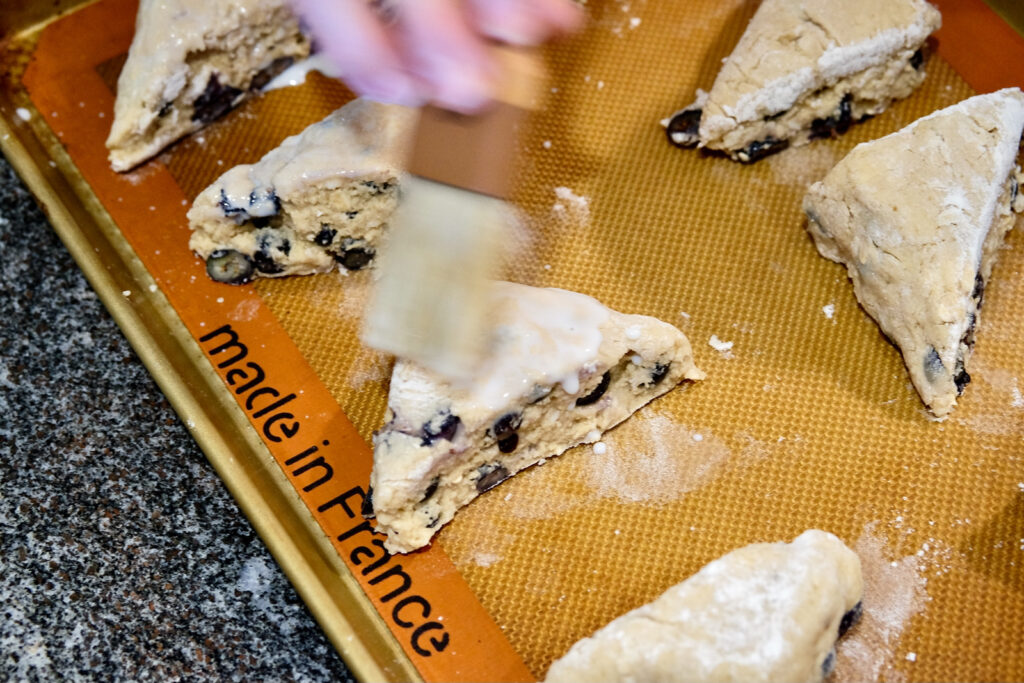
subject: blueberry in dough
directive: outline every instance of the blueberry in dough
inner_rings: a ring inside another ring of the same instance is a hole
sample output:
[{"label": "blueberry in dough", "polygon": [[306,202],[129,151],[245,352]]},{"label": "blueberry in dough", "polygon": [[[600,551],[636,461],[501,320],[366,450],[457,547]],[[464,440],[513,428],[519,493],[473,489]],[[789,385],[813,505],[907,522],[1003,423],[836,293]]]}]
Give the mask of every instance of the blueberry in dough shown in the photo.
[{"label": "blueberry in dough", "polygon": [[243,284],[249,282],[252,278],[254,267],[253,261],[243,254],[235,250],[217,250],[211,254],[206,263],[206,269],[209,276],[215,281],[228,284]]},{"label": "blueberry in dough", "polygon": [[576,399],[575,404],[578,407],[591,405],[597,402],[607,391],[611,380],[611,375],[610,371],[606,371],[602,376],[600,381],[593,391],[583,397]]},{"label": "blueberry in dough", "polygon": [[234,106],[237,100],[244,92],[240,89],[227,85],[221,84],[218,73],[212,73],[204,91],[196,100],[193,105],[194,110],[192,116],[193,121],[207,124],[222,116]]},{"label": "blueberry in dough", "polygon": [[499,484],[511,475],[505,466],[500,464],[486,464],[477,469],[478,477],[476,484],[476,488],[479,493],[483,493]]}]

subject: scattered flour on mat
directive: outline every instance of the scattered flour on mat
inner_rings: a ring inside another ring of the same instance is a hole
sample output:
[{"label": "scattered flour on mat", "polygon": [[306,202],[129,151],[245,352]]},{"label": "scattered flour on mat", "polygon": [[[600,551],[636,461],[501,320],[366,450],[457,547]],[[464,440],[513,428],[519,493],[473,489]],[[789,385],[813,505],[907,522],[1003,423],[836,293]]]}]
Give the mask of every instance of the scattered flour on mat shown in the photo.
[{"label": "scattered flour on mat", "polygon": [[710,346],[721,353],[726,358],[733,358],[732,349],[735,342],[721,340],[717,335],[712,334],[708,342]]},{"label": "scattered flour on mat", "polygon": [[552,207],[552,213],[561,220],[574,223],[579,226],[584,226],[589,223],[590,215],[589,198],[579,195],[569,188],[564,186],[553,188],[556,199]]},{"label": "scattered flour on mat", "polygon": [[792,148],[792,154],[782,155],[773,155],[767,162],[772,174],[772,178],[775,182],[799,189],[805,189],[815,182],[822,179],[836,163],[836,154],[829,146],[806,145],[801,147]]},{"label": "scattered flour on mat", "polygon": [[834,321],[835,309],[835,303],[830,303],[822,307],[822,311],[826,318]]},{"label": "scattered flour on mat", "polygon": [[255,298],[242,301],[237,304],[227,316],[229,320],[236,322],[250,321],[255,319],[260,307],[260,301]]},{"label": "scattered flour on mat", "polygon": [[[646,0],[616,0],[616,2],[597,4],[591,15],[592,22],[596,25],[607,29],[616,36],[621,37],[626,33],[639,27],[642,22],[642,18],[636,15],[641,14],[646,5]],[[587,4],[587,0],[583,0],[583,4]]]},{"label": "scattered flour on mat", "polygon": [[587,483],[600,498],[616,498],[631,502],[668,502],[678,499],[709,481],[727,463],[730,453],[728,447],[706,431],[696,432],[666,416],[656,414],[638,415],[618,429],[605,434],[603,438],[614,457],[591,460],[584,475]]},{"label": "scattered flour on mat", "polygon": [[877,523],[867,525],[853,548],[861,560],[864,581],[863,616],[854,629],[837,643],[837,659],[834,680],[838,683],[849,681],[903,681],[907,676],[894,668],[900,637],[912,619],[923,611],[930,599],[926,591],[927,579],[921,557],[915,554],[894,560],[881,535],[876,531]]},{"label": "scattered flour on mat", "polygon": [[[474,525],[468,524],[463,526],[457,525],[450,525],[443,530],[445,551],[458,567],[469,564],[484,568],[493,566],[503,561],[517,538],[511,534],[498,531],[500,524],[496,519],[492,524],[478,519],[475,524],[484,524],[493,531],[484,535],[469,533],[464,536],[459,532]],[[507,501],[495,508],[495,514],[506,516],[509,505]],[[465,515],[480,514],[471,506],[459,513]]]},{"label": "scattered flour on mat", "polygon": [[958,415],[954,413],[953,420],[983,434],[1000,435],[1015,435],[1019,433],[1021,416],[1019,411],[1024,408],[1024,399],[1017,374],[1009,369],[992,365],[990,360],[976,354],[971,359],[970,375],[974,384],[986,386],[987,390],[995,400],[994,405],[989,409],[976,412],[972,414]]}]

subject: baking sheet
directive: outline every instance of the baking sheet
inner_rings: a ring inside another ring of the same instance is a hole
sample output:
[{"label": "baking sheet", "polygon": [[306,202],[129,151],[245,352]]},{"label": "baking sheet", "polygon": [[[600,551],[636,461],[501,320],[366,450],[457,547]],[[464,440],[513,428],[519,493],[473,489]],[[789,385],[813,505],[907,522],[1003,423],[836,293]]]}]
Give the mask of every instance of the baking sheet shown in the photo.
[{"label": "baking sheet", "polygon": [[[843,269],[818,257],[798,211],[803,191],[858,142],[880,136],[976,92],[1020,84],[1021,40],[979,1],[939,2],[945,19],[924,84],[912,97],[840,138],[784,152],[751,166],[669,146],[657,122],[709,84],[756,7],[756,2],[589,1],[590,26],[584,35],[548,50],[553,80],[547,108],[526,131],[517,194],[524,226],[510,235],[517,249],[510,280],[583,291],[620,310],[659,316],[686,331],[708,380],[667,395],[609,434],[603,456],[584,446],[511,479],[477,500],[440,533],[432,550],[401,560],[418,578],[464,597],[431,615],[448,617],[455,643],[444,650],[451,670],[411,654],[401,628],[389,640],[386,604],[337,560],[320,584],[347,583],[339,601],[369,589],[369,604],[385,617],[350,616],[331,638],[370,677],[408,677],[410,661],[425,678],[482,677],[474,659],[505,660],[507,678],[541,677],[552,660],[607,620],[652,598],[724,552],[753,541],[790,539],[811,526],[834,531],[860,553],[868,582],[865,619],[839,646],[837,680],[1024,679],[1024,466],[1024,329],[1024,251],[1019,230],[1011,232],[988,287],[969,386],[950,420],[931,421],[909,382],[899,354],[857,305]],[[0,108],[18,140],[37,139],[81,205],[126,266],[104,299],[108,306],[140,317],[139,328],[160,335],[140,308],[164,306],[164,318],[178,317],[185,364],[210,394],[179,411],[189,421],[229,394],[210,365],[212,344],[197,341],[228,319],[300,392],[312,443],[331,438],[343,475],[366,485],[368,438],[383,416],[390,360],[359,346],[355,336],[370,281],[367,272],[260,281],[243,289],[211,284],[187,249],[184,204],[228,167],[252,160],[350,98],[343,86],[314,74],[305,85],[260,96],[125,179],[104,169],[101,139],[131,22],[94,20],[108,34],[89,38],[110,55],[89,54],[95,82],[70,91],[42,84],[60,71],[60,57],[37,58],[27,77],[31,102],[13,82]],[[249,432],[238,452],[260,452],[259,469],[278,487],[296,486],[289,507],[315,555],[331,550],[347,561],[352,547],[315,540],[318,528],[334,539],[342,533],[301,488],[310,482],[284,463],[298,452],[255,442]],[[85,14],[48,27],[49,45],[85,40],[75,28]],[[200,442],[249,423],[227,404],[231,422],[198,425]],[[101,0],[86,9],[107,18],[133,13],[131,2]],[[482,623],[494,649],[460,638]],[[263,489],[256,491],[248,514],[264,519]],[[723,353],[708,344],[713,336],[734,346]],[[221,451],[203,445],[217,466]],[[981,43],[962,36],[984,30]],[[174,385],[177,365],[162,384]]]}]

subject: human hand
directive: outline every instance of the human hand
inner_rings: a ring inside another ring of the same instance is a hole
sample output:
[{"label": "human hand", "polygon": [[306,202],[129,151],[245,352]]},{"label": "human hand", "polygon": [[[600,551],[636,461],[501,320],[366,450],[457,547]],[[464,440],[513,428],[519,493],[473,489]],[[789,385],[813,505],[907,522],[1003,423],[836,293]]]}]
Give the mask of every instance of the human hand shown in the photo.
[{"label": "human hand", "polygon": [[428,102],[457,111],[469,113],[481,109],[491,100],[497,67],[488,49],[489,39],[514,45],[535,45],[577,29],[582,24],[582,10],[573,0],[385,0],[372,4],[366,0],[292,0],[313,33],[321,51],[341,68],[342,78],[356,93],[383,101],[414,106]]}]

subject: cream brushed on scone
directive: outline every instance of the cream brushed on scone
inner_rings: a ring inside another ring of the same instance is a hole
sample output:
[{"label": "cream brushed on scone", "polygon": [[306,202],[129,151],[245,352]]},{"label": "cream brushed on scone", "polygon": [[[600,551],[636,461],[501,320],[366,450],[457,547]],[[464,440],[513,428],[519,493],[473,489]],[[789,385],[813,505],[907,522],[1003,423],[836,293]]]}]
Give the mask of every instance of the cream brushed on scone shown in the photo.
[{"label": "cream brushed on scone", "polygon": [[616,313],[589,296],[568,291],[500,282],[495,283],[490,307],[495,313],[493,337],[481,367],[466,385],[455,385],[410,362],[398,360],[391,379],[387,422],[374,437],[374,466],[371,477],[372,503],[378,531],[387,533],[386,547],[393,552],[407,552],[425,546],[462,506],[517,472],[578,444],[598,441],[602,432],[621,422],[646,403],[672,389],[683,380],[699,380],[705,376],[694,364],[690,344],[681,331],[653,317]]},{"label": "cream brushed on scone", "polygon": [[310,46],[286,0],[140,0],[132,44],[118,80],[113,123],[106,143],[113,170],[126,171],[151,158],[173,142],[207,125],[262,87],[291,63],[308,55]]},{"label": "cream brushed on scone", "polygon": [[648,683],[755,682],[820,682],[834,666],[834,641],[853,625],[860,616],[863,584],[859,557],[834,535],[820,530],[808,530],[790,543],[760,543],[740,548],[706,565],[695,575],[669,589],[657,599],[615,619],[593,635],[574,644],[564,656],[552,664],[545,680],[550,683],[644,682]]},{"label": "cream brushed on scone", "polygon": [[763,0],[731,55],[725,60],[710,92],[698,91],[697,101],[664,121],[670,141],[680,146],[697,146],[723,151],[736,160],[750,163],[787,147],[844,132],[852,123],[883,112],[894,100],[906,97],[925,79],[923,44],[942,22],[939,12],[924,0]]},{"label": "cream brushed on scone", "polygon": [[326,272],[339,267],[357,271],[372,262],[398,203],[399,186],[415,109],[357,99],[286,140],[256,163],[237,166],[226,172],[196,198],[187,216],[192,230],[189,247],[207,262],[207,273],[217,281],[238,284],[257,278]]},{"label": "cream brushed on scone", "polygon": [[1024,205],[1019,189],[1022,177],[1017,158],[1024,122],[1024,93],[1015,87],[971,98],[927,116],[884,138],[858,145],[806,194],[803,204],[811,234],[822,256],[846,265],[858,301],[901,350],[913,384],[934,415],[944,417],[952,410],[970,379],[966,364],[973,348],[983,295],[1001,243]]}]

